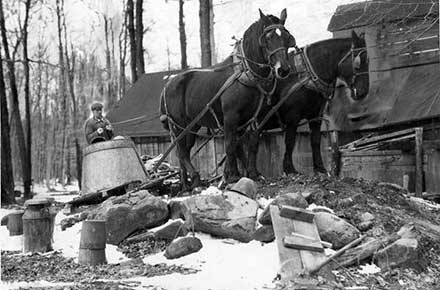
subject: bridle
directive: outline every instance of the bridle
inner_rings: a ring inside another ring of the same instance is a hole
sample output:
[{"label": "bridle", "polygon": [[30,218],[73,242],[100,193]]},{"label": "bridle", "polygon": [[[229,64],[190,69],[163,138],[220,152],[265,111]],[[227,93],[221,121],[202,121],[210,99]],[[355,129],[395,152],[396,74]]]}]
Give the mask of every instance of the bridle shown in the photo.
[{"label": "bridle", "polygon": [[271,24],[265,28],[259,38],[259,43],[260,47],[264,48],[266,52],[266,58],[269,64],[271,63],[271,59],[273,55],[279,51],[284,50],[286,51],[287,54],[288,47],[284,46],[281,46],[273,50],[272,51],[267,48],[266,41],[264,39],[267,35],[268,34],[278,29],[283,32],[283,31],[290,35],[290,34],[283,24]]},{"label": "bridle", "polygon": [[350,85],[352,89],[355,83],[356,79],[356,78],[362,75],[368,75],[369,73],[368,71],[358,72],[359,68],[361,64],[361,56],[363,53],[367,53],[367,49],[366,47],[356,48],[352,47],[344,56],[338,63],[337,67],[339,73],[342,69],[341,68],[343,63],[350,57],[351,57],[352,77]]}]

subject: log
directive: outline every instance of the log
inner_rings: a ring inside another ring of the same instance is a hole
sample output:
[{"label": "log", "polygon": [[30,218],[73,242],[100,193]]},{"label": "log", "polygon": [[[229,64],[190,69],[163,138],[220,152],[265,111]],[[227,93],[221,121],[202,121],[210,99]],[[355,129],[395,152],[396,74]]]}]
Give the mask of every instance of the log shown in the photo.
[{"label": "log", "polygon": [[152,232],[145,232],[128,238],[125,241],[129,243],[134,243],[144,241],[150,238],[154,238],[155,236],[156,235]]},{"label": "log", "polygon": [[88,220],[83,222],[81,233],[81,237],[79,249],[78,260],[78,264],[89,265],[107,264],[105,253],[106,241],[106,232],[105,221],[97,220]]},{"label": "log", "polygon": [[367,242],[356,247],[348,250],[346,252],[336,259],[334,265],[332,262],[332,268],[344,267],[352,265],[358,263],[363,260],[371,256],[381,249],[392,243],[400,238],[400,236],[394,233],[393,235],[380,238],[373,238],[368,241]]}]

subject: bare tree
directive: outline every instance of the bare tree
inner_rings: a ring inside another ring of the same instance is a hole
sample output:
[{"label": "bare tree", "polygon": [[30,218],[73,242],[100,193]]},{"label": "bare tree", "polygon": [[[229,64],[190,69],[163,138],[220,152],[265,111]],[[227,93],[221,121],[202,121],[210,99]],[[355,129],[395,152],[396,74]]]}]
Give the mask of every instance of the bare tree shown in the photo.
[{"label": "bare tree", "polygon": [[201,53],[201,66],[204,67],[211,66],[212,64],[211,38],[211,21],[212,19],[210,15],[211,12],[212,2],[211,0],[199,0],[200,5],[199,7],[200,29]]},{"label": "bare tree", "polygon": [[136,59],[137,73],[138,77],[142,74],[146,73],[145,72],[144,58],[143,41],[144,28],[143,25],[143,0],[136,0],[136,34],[135,38],[136,44]]},{"label": "bare tree", "polygon": [[187,48],[186,37],[185,27],[184,16],[184,12],[183,8],[184,4],[184,0],[179,0],[179,32],[180,38],[181,58],[181,68],[185,70],[188,66],[187,61],[187,55],[186,46]]},{"label": "bare tree", "polygon": [[130,48],[130,60],[132,79],[132,83],[136,82],[138,78],[136,66],[136,55],[137,57],[136,50],[135,32],[134,23],[134,5],[133,0],[127,0],[127,6],[128,24],[127,29],[128,29]]},{"label": "bare tree", "polygon": [[2,37],[2,41],[5,59],[7,64],[9,81],[11,93],[11,104],[10,104],[12,119],[14,123],[15,127],[16,138],[18,143],[24,185],[28,186],[24,188],[25,197],[30,197],[31,193],[30,190],[31,176],[27,175],[28,158],[26,158],[26,146],[23,128],[19,106],[18,94],[14,63],[11,57],[9,49],[8,39],[6,33],[5,21],[2,1],[0,1],[0,28]]},{"label": "bare tree", "polygon": [[25,80],[24,89],[25,108],[26,140],[26,152],[25,156],[27,165],[24,173],[23,171],[24,194],[24,198],[28,199],[32,197],[32,193],[30,191],[32,180],[32,160],[31,156],[32,137],[30,105],[30,71],[28,53],[28,33],[29,13],[31,0],[25,0],[25,17],[23,25],[21,28],[21,32],[23,53],[23,60],[24,82]]},{"label": "bare tree", "polygon": [[127,46],[127,19],[128,13],[127,15],[126,7],[124,7],[124,20],[122,24],[119,36],[119,43],[118,41],[119,47],[119,91],[118,89],[119,98],[123,98],[122,97],[125,92],[126,88],[126,83],[125,66],[126,62]]},{"label": "bare tree", "polygon": [[14,183],[12,166],[11,151],[10,137],[9,114],[7,104],[6,90],[3,72],[3,59],[0,54],[0,84],[1,118],[1,203],[6,204],[15,203],[14,190]]}]

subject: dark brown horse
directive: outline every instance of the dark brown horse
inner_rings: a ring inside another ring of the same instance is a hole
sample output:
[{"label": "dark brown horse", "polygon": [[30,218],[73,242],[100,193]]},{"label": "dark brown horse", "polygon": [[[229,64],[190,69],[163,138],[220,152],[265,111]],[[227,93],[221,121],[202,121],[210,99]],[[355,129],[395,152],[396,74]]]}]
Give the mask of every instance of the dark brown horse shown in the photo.
[{"label": "dark brown horse", "polygon": [[209,104],[210,110],[200,118],[192,128],[190,132],[177,142],[177,153],[180,163],[182,184],[187,185],[189,172],[193,186],[197,186],[200,181],[199,174],[190,162],[190,151],[195,142],[195,134],[201,127],[214,128],[222,128],[225,136],[225,146],[227,157],[224,172],[226,178],[230,181],[239,178],[236,157],[244,155],[240,153],[241,146],[237,146],[237,135],[257,114],[264,94],[262,92],[270,91],[273,87],[276,79],[281,79],[287,77],[290,71],[290,66],[287,53],[288,47],[296,46],[293,36],[283,27],[287,14],[285,8],[281,14],[280,18],[270,15],[265,15],[260,11],[260,19],[249,27],[246,31],[235,55],[229,57],[221,63],[209,69],[194,69],[186,71],[172,78],[166,85],[162,92],[160,109],[162,121],[174,140]]},{"label": "dark brown horse", "polygon": [[[320,130],[322,121],[321,117],[325,106],[335,87],[343,85],[349,87],[353,95],[358,98],[362,98],[368,94],[369,85],[368,68],[368,60],[366,50],[365,40],[352,32],[352,38],[330,39],[314,43],[302,49],[306,56],[293,52],[289,54],[292,65],[296,65],[298,72],[281,81],[273,98],[277,100],[286,95],[290,89],[305,73],[315,80],[308,83],[300,89],[290,95],[277,112],[262,128],[266,130],[283,127],[285,134],[285,152],[283,160],[283,170],[286,174],[297,173],[292,161],[292,154],[295,144],[296,130],[301,120],[307,120],[311,133],[310,137],[313,161],[313,167],[315,172],[327,173],[323,163],[320,149],[321,143],[321,135]],[[259,174],[256,168],[256,156],[258,149],[258,132],[253,132],[248,138],[248,175],[252,178],[256,178]],[[261,111],[259,119],[261,120],[269,110],[268,106]],[[312,69],[304,70],[305,65],[309,65]]]}]

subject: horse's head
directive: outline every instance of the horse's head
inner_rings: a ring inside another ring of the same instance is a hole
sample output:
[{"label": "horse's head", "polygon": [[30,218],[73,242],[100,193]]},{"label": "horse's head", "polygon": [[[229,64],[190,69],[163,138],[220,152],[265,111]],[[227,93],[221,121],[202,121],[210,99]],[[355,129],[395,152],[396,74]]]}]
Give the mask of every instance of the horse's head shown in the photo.
[{"label": "horse's head", "polygon": [[288,59],[287,51],[289,47],[295,47],[296,43],[295,39],[284,26],[287,15],[286,9],[283,9],[279,18],[272,15],[266,15],[260,10],[260,21],[263,28],[259,37],[259,43],[262,49],[266,59],[273,69],[277,78],[286,78],[290,72],[290,65]]},{"label": "horse's head", "polygon": [[365,40],[363,36],[359,36],[352,30],[352,42],[350,51],[342,58],[338,64],[338,72],[340,77],[346,82],[348,87],[351,89],[352,95],[355,99],[361,99],[365,97],[368,93],[369,87],[369,81],[368,58],[366,45]]},{"label": "horse's head", "polygon": [[246,31],[243,39],[248,58],[254,57],[250,63],[254,67],[256,66],[260,68],[264,67],[273,69],[276,77],[279,78],[286,78],[290,72],[290,66],[287,53],[288,48],[297,46],[294,38],[287,30],[284,25],[287,15],[286,9],[282,9],[280,18],[270,15],[265,15],[260,9],[260,19],[255,23]]}]

